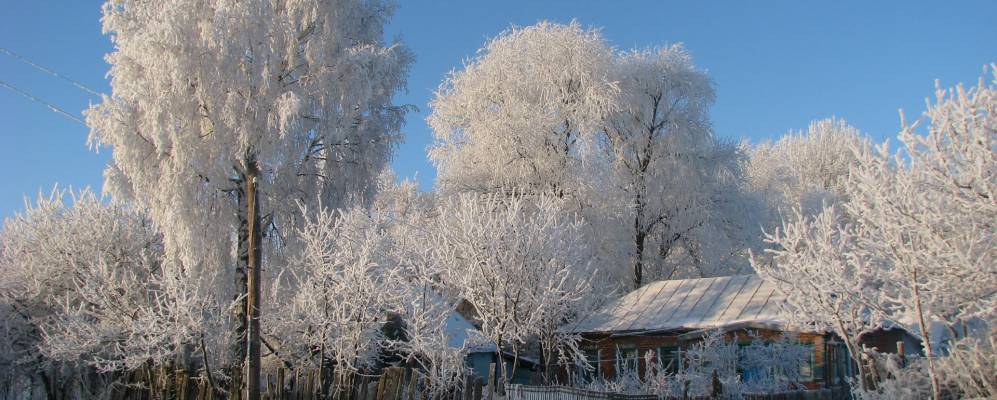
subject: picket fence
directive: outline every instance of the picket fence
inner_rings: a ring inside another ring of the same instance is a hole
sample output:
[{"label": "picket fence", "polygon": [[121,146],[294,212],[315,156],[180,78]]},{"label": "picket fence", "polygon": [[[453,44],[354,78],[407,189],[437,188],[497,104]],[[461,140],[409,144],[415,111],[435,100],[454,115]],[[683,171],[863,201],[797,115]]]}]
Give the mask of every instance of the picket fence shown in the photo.
[{"label": "picket fence", "polygon": [[[708,400],[714,397],[707,396],[682,398],[678,397],[647,395],[636,395],[594,391],[562,386],[529,386],[516,384],[507,386],[507,400]],[[816,390],[800,391],[770,394],[747,394],[743,396],[744,400],[845,400],[851,398],[848,389],[843,387]]]}]

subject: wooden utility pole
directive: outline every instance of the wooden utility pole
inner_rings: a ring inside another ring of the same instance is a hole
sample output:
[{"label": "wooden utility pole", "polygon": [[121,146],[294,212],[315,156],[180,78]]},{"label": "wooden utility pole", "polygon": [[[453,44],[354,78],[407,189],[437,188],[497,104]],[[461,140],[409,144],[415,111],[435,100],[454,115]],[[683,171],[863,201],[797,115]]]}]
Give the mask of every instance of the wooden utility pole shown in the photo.
[{"label": "wooden utility pole", "polygon": [[248,265],[247,300],[248,304],[247,323],[248,344],[246,370],[247,400],[260,400],[260,375],[261,347],[259,318],[260,312],[260,291],[261,239],[259,208],[256,187],[258,171],[255,162],[249,165],[248,178],[246,186],[249,246],[248,251]]}]

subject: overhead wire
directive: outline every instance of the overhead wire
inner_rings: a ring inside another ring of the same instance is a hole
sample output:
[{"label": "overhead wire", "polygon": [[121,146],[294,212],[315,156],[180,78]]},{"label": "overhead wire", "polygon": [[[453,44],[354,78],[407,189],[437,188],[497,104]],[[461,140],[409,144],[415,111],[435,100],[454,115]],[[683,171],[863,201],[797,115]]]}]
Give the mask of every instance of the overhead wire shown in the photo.
[{"label": "overhead wire", "polygon": [[101,94],[78,81],[60,74],[53,70],[37,63],[27,58],[0,46],[0,52],[5,54],[34,68],[45,73],[65,81],[71,84],[81,90],[97,97],[101,97]]},{"label": "overhead wire", "polygon": [[42,105],[48,108],[52,111],[62,115],[74,121],[84,125],[87,125],[83,120],[67,112],[60,108],[16,87],[0,80],[0,86],[8,89],[32,101]]},{"label": "overhead wire", "polygon": [[[23,63],[28,65],[35,69],[62,80],[87,93],[100,98],[101,94],[82,83],[59,73],[27,58],[4,47],[0,47],[0,52]],[[82,119],[66,111],[61,108],[7,82],[0,80],[0,86],[12,91],[59,114],[76,122],[81,124],[86,125]]]}]

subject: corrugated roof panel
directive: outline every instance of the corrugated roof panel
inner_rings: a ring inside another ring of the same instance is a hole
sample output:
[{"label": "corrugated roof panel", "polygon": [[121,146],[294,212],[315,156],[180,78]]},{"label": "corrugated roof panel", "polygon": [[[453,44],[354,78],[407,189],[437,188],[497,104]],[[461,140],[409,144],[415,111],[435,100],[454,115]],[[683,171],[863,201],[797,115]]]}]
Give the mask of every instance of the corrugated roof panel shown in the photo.
[{"label": "corrugated roof panel", "polygon": [[681,328],[683,325],[684,318],[688,313],[689,309],[697,303],[707,289],[712,281],[708,279],[692,279],[684,281],[688,284],[683,286],[682,291],[685,293],[677,293],[673,298],[676,302],[670,301],[665,306],[667,312],[663,318],[646,322],[648,329],[657,330]]},{"label": "corrugated roof panel", "polygon": [[716,322],[721,322],[720,317],[726,312],[745,286],[747,286],[749,276],[734,276],[729,279],[727,288],[721,293],[717,295],[713,305],[704,315],[700,323],[703,326],[709,326]]},{"label": "corrugated roof panel", "polygon": [[612,319],[612,313],[622,306],[623,298],[619,298],[611,301],[605,305],[598,311],[590,313],[582,319],[561,328],[569,332],[595,332],[603,325],[611,323]]},{"label": "corrugated roof panel", "polygon": [[677,329],[698,329],[724,326],[736,323],[753,321],[776,322],[779,318],[778,314],[785,297],[775,290],[775,286],[764,281],[756,275],[652,282],[593,313],[585,320],[563,329],[570,332],[663,331]]},{"label": "corrugated roof panel", "polygon": [[696,284],[693,280],[674,280],[670,282],[669,286],[673,288],[671,293],[667,299],[662,298],[653,313],[649,313],[644,324],[649,329],[664,329],[668,327],[664,323],[670,320],[670,316],[673,315],[678,307],[688,295],[690,291]]},{"label": "corrugated roof panel", "polygon": [[713,278],[707,290],[703,292],[700,299],[694,306],[690,308],[680,325],[686,327],[700,327],[709,309],[714,305],[717,298],[721,296],[724,291],[727,287],[730,281],[730,277]]},{"label": "corrugated roof panel", "polygon": [[763,310],[767,302],[775,290],[774,286],[768,285],[762,283],[759,289],[754,295],[744,309],[733,319],[736,321],[743,321],[754,320],[757,315]]},{"label": "corrugated roof panel", "polygon": [[667,298],[670,291],[668,286],[677,286],[667,281],[659,281],[647,286],[654,286],[654,288],[649,290],[635,305],[632,312],[627,314],[626,316],[614,330],[622,331],[638,329],[641,329],[649,315],[652,314],[663,299]]},{"label": "corrugated roof panel", "polygon": [[756,276],[752,275],[748,275],[743,287],[732,301],[725,311],[713,322],[724,321],[736,321],[743,311],[750,303],[752,299],[761,286],[762,280]]},{"label": "corrugated roof panel", "polygon": [[617,322],[611,330],[618,331],[627,330],[630,325],[639,320],[645,309],[654,304],[658,294],[665,285],[665,281],[659,281],[644,286],[639,290],[640,294],[630,306],[628,310]]},{"label": "corrugated roof panel", "polygon": [[759,311],[754,317],[754,320],[763,321],[775,321],[780,319],[780,309],[785,303],[786,299],[785,295],[781,292],[773,285],[767,282],[766,285],[772,287],[772,292],[769,298]]}]

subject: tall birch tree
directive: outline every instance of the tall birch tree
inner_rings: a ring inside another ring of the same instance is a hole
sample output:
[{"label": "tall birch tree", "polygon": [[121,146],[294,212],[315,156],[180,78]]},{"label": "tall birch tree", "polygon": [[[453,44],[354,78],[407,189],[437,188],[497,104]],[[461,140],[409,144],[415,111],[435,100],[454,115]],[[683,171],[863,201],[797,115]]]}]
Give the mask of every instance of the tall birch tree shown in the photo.
[{"label": "tall birch tree", "polygon": [[107,190],[118,199],[128,199],[145,208],[163,232],[167,266],[192,292],[214,306],[205,312],[232,335],[209,337],[215,347],[231,346],[225,361],[237,368],[250,352],[249,391],[257,391],[259,342],[258,325],[257,291],[247,292],[260,268],[274,275],[283,263],[281,250],[302,222],[298,204],[336,207],[348,201],[353,194],[370,192],[373,177],[382,170],[399,135],[405,109],[392,103],[393,96],[403,87],[412,56],[402,44],[384,42],[383,26],[395,7],[391,1],[358,1],[280,0],[276,1],[180,0],[158,2],[111,0],[104,4],[103,28],[115,46],[109,56],[112,93],[87,112],[93,145],[112,147],[113,161],[105,173]]}]

